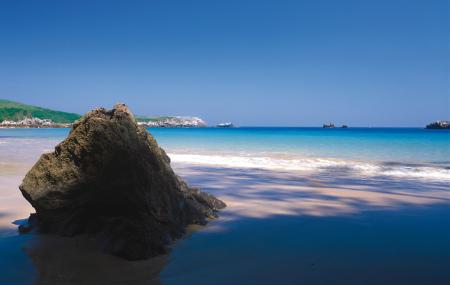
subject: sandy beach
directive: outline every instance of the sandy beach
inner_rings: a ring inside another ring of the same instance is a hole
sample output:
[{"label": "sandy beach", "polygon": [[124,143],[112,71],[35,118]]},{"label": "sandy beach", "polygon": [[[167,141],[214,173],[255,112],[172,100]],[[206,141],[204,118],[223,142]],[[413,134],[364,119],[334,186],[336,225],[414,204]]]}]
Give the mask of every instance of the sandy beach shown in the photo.
[{"label": "sandy beach", "polygon": [[[450,196],[446,183],[424,183],[383,178],[363,179],[347,172],[314,174],[231,169],[177,165],[176,169],[192,184],[205,188],[227,202],[229,206],[221,215],[221,219],[215,221],[188,239],[179,242],[171,256],[171,260],[160,276],[165,284],[177,284],[183,280],[187,284],[229,284],[234,279],[253,284],[449,284],[450,276],[447,269],[450,265]],[[220,244],[225,242],[232,245],[234,255]],[[204,270],[194,270],[192,263]],[[227,267],[225,274],[220,268]],[[198,254],[198,248],[204,248]]]},{"label": "sandy beach", "polygon": [[242,169],[173,163],[174,169],[192,185],[212,193],[227,203],[228,207],[220,213],[220,218],[211,222],[205,227],[196,227],[184,238],[176,242],[168,256],[141,262],[127,262],[111,256],[99,253],[88,239],[80,237],[74,239],[34,234],[18,236],[17,227],[33,210],[21,195],[17,187],[32,161],[19,161],[9,164],[3,163],[0,177],[1,247],[4,253],[1,260],[3,284],[26,284],[28,280],[37,280],[37,284],[99,284],[104,281],[110,284],[200,284],[230,284],[235,280],[250,284],[300,284],[329,284],[337,279],[349,284],[449,284],[450,276],[447,269],[450,265],[450,194],[447,183],[399,180],[382,177],[361,178],[346,170],[319,173],[270,171],[259,169]]},{"label": "sandy beach", "polygon": [[2,162],[0,166],[0,226],[2,235],[13,235],[17,234],[17,225],[13,223],[18,220],[27,218],[34,210],[30,204],[23,198],[18,187],[31,164],[23,163],[6,163]]}]

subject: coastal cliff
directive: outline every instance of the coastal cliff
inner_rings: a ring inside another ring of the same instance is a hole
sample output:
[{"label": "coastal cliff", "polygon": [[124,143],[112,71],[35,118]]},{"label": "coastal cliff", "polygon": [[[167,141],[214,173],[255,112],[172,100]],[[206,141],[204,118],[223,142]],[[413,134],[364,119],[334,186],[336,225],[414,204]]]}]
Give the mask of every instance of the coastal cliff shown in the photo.
[{"label": "coastal cliff", "polygon": [[24,196],[36,210],[36,214],[30,217],[29,224],[36,224],[39,231],[67,236],[86,234],[94,236],[103,251],[131,260],[143,259],[167,252],[166,246],[173,240],[180,237],[188,224],[205,224],[208,219],[217,217],[217,211],[225,207],[224,203],[211,195],[190,187],[174,173],[170,165],[170,159],[144,127],[137,125],[133,115],[124,104],[117,104],[112,110],[96,109],[90,112],[73,124],[71,132],[65,140],[55,147],[55,151],[43,155],[27,174],[19,188]]}]

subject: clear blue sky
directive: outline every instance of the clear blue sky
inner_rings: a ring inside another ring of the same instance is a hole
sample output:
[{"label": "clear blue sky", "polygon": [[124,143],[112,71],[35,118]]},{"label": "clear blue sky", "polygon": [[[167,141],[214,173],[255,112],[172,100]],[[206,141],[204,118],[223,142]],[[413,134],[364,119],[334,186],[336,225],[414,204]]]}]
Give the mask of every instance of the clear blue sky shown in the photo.
[{"label": "clear blue sky", "polygon": [[256,0],[152,1],[49,1],[1,0],[0,5],[0,97],[61,110],[83,113],[96,106],[110,106],[119,100],[127,103],[137,115],[197,115],[213,124],[222,121],[232,121],[241,125],[315,126],[327,121],[354,126],[421,126],[435,119],[450,119],[449,78],[450,18],[448,1],[345,0],[275,1]]}]

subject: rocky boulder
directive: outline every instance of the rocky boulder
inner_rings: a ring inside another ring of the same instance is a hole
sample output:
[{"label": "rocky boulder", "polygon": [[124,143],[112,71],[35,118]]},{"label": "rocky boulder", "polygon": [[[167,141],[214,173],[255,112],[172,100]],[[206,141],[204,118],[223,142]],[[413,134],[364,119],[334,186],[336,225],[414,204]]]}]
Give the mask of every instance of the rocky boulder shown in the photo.
[{"label": "rocky boulder", "polygon": [[36,210],[36,214],[29,222],[37,225],[39,231],[67,236],[86,234],[96,237],[101,249],[109,253],[131,260],[143,259],[166,252],[166,245],[183,234],[186,224],[205,224],[208,219],[216,217],[217,210],[225,207],[224,203],[211,195],[190,187],[179,177],[175,174],[170,165],[170,159],[144,127],[137,125],[133,115],[124,104],[117,104],[112,110],[96,109],[88,113],[76,122],[67,138],[56,147],[53,153],[44,154],[27,174],[19,188],[24,196]]}]

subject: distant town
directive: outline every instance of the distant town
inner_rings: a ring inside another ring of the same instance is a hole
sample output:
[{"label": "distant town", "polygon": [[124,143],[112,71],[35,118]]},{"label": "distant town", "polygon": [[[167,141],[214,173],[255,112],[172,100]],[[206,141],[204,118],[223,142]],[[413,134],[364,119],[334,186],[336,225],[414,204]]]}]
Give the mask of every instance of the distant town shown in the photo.
[{"label": "distant town", "polygon": [[205,121],[198,117],[181,117],[177,116],[175,117],[166,117],[153,119],[146,121],[138,121],[137,123],[138,125],[142,125],[148,127],[182,127],[186,128],[199,127],[206,127],[207,125]]}]

